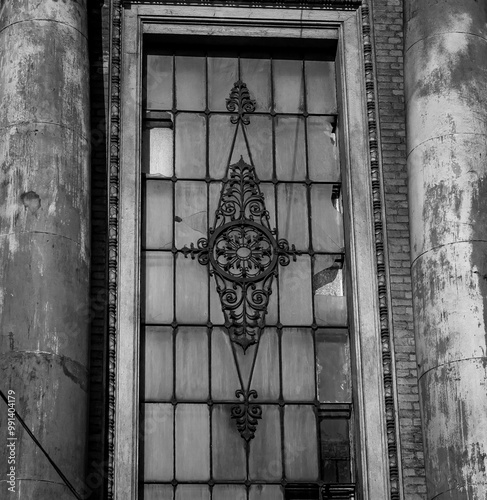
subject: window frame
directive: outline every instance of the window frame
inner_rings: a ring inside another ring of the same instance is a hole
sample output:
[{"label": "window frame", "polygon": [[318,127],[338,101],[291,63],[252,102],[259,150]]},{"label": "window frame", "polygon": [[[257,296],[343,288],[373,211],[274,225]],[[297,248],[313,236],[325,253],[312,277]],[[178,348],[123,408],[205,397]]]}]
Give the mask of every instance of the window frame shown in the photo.
[{"label": "window frame", "polygon": [[356,497],[368,500],[390,497],[390,488],[385,403],[385,396],[375,237],[373,221],[373,196],[370,162],[369,134],[362,35],[361,10],[349,11],[280,8],[191,6],[185,5],[134,5],[122,10],[122,54],[120,134],[118,277],[116,303],[116,350],[114,422],[114,467],[113,498],[138,499],[139,453],[138,445],[139,419],[140,261],[142,98],[142,42],[144,34],[178,34],[242,36],[289,38],[337,39],[337,93],[339,97],[340,135],[340,151],[343,177],[342,184],[345,205],[346,255],[349,272],[349,311],[353,380],[356,475],[360,490]]}]

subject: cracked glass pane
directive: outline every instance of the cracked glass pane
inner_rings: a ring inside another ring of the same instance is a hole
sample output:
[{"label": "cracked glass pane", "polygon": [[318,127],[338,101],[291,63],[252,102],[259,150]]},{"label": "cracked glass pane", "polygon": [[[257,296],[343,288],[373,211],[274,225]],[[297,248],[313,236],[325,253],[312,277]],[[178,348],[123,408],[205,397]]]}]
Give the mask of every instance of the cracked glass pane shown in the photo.
[{"label": "cracked glass pane", "polygon": [[181,248],[192,243],[196,244],[199,239],[207,236],[207,187],[205,182],[193,181],[180,181],[176,183],[175,194],[175,212],[174,216],[175,238],[176,247]]}]

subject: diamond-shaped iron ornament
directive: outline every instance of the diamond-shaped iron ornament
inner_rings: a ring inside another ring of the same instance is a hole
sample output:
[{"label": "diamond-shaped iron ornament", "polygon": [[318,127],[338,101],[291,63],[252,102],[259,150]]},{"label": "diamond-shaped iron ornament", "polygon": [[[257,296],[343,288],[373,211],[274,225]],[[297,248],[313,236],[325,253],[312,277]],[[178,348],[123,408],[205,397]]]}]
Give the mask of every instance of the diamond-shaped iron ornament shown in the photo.
[{"label": "diamond-shaped iron ornament", "polygon": [[[232,158],[238,132],[242,131],[251,165],[242,158],[232,165],[230,160],[215,214],[214,225],[209,231],[209,237],[199,239],[196,246],[185,247],[181,250],[186,257],[197,258],[201,265],[210,265],[210,273],[215,279],[225,319],[225,324],[232,342],[242,347],[245,353],[250,345],[258,344],[272,290],[272,283],[278,272],[278,265],[287,266],[300,252],[285,239],[277,239],[276,230],[269,227],[269,215],[252,160],[244,125],[248,125],[250,121],[247,115],[255,110],[255,101],[251,100],[246,84],[239,80],[234,85],[227,100],[227,109],[238,114],[231,117],[231,124],[237,124],[229,158]],[[246,389],[238,390],[235,395],[243,402],[232,407],[231,413],[242,436],[247,442],[254,437],[257,421],[261,418],[262,408],[249,400],[257,398],[257,391],[249,389],[250,381]]]}]

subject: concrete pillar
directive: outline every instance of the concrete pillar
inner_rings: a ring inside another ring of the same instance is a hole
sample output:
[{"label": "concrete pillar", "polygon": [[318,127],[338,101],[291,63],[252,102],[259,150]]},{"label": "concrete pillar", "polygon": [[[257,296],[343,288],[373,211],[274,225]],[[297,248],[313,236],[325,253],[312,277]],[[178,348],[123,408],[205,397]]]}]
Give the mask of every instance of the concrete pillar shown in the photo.
[{"label": "concrete pillar", "polygon": [[487,496],[487,350],[486,342],[487,304],[487,3],[483,0],[405,0],[406,11],[405,78],[406,83],[410,221],[413,292],[420,395],[424,434],[428,499],[442,500],[453,499],[485,500]]},{"label": "concrete pillar", "polygon": [[[87,421],[89,302],[89,76],[88,68],[86,0],[8,0],[0,2],[0,248],[0,387],[4,393],[13,390],[15,407],[53,460],[83,496]],[[52,466],[20,425],[15,422],[15,492],[8,490],[9,451],[6,447],[7,407],[0,400],[0,498],[45,500],[74,498]]]}]

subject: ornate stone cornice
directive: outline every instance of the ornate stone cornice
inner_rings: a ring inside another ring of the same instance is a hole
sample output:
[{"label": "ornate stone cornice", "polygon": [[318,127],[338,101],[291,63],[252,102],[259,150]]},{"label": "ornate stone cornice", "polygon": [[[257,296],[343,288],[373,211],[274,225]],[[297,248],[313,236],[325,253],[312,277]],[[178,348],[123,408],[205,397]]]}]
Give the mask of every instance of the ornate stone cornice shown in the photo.
[{"label": "ornate stone cornice", "polygon": [[186,5],[214,6],[237,7],[261,7],[266,6],[270,7],[293,8],[312,8],[342,10],[355,10],[362,5],[362,0],[122,0],[122,4],[126,6],[134,4]]}]

